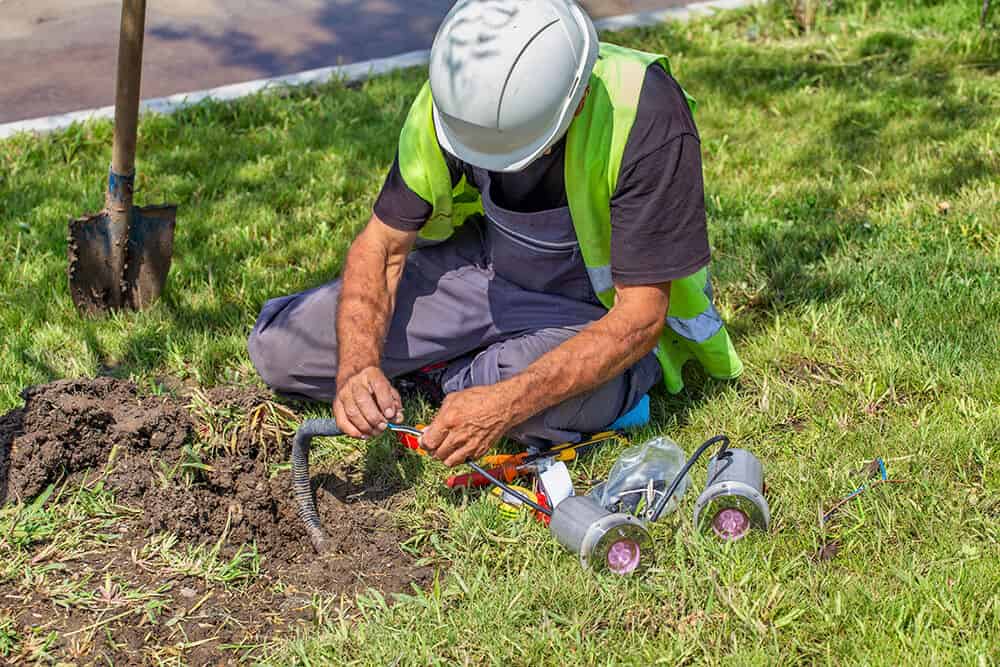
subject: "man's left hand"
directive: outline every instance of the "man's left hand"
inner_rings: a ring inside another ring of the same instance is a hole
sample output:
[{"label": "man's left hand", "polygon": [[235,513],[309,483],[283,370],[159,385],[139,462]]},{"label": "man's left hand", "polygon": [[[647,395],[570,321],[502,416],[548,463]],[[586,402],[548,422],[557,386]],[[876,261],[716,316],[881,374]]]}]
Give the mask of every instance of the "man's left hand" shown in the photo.
[{"label": "man's left hand", "polygon": [[421,445],[431,455],[451,467],[482,456],[514,425],[511,405],[501,385],[472,387],[446,396],[436,417],[424,431],[421,438]]}]

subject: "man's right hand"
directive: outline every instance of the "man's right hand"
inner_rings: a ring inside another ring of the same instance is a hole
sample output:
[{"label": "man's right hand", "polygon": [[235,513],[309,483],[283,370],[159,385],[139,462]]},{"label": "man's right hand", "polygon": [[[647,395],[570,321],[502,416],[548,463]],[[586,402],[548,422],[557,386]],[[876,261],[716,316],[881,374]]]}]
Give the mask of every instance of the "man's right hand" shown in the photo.
[{"label": "man's right hand", "polygon": [[339,381],[336,395],[333,405],[333,413],[339,427],[348,436],[362,438],[376,435],[385,430],[388,421],[400,422],[403,418],[402,403],[400,396],[380,369],[372,365]]}]

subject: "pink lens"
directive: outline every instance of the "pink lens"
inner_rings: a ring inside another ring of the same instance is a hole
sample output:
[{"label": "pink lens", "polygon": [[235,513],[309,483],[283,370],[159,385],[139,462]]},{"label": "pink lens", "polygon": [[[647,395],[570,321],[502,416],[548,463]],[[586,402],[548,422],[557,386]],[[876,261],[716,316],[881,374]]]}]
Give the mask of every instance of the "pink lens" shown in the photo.
[{"label": "pink lens", "polygon": [[641,557],[641,549],[638,543],[629,539],[623,539],[612,544],[607,554],[607,563],[609,570],[617,574],[626,574],[632,572],[638,567]]},{"label": "pink lens", "polygon": [[712,522],[712,526],[713,530],[717,536],[725,540],[737,540],[743,537],[750,530],[750,521],[748,516],[741,510],[734,508],[725,508],[718,512]]}]

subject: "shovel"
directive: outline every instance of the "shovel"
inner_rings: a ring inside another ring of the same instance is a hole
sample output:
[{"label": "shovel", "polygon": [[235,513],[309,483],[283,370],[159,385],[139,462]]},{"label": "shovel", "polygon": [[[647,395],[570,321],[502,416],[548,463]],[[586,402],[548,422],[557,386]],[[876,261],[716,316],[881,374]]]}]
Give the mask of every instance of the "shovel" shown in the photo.
[{"label": "shovel", "polygon": [[68,273],[71,298],[81,314],[93,315],[125,308],[140,310],[154,302],[163,291],[171,263],[176,212],[176,205],[133,206],[134,171],[146,0],[123,0],[117,71],[113,149],[104,210],[96,215],[87,215],[69,222],[68,253]]}]

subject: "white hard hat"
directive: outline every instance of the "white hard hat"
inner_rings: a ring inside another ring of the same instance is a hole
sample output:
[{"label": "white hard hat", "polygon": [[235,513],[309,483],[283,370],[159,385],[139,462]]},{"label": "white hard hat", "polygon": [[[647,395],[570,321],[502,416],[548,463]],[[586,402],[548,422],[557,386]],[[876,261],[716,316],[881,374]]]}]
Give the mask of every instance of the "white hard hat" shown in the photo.
[{"label": "white hard hat", "polygon": [[597,33],[588,15],[572,0],[459,0],[446,16],[435,38],[430,55],[430,83],[433,100],[433,119],[439,143],[445,150],[472,165],[492,171],[516,171],[524,168],[564,135],[587,88],[599,48]]}]

